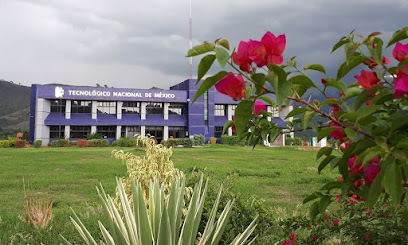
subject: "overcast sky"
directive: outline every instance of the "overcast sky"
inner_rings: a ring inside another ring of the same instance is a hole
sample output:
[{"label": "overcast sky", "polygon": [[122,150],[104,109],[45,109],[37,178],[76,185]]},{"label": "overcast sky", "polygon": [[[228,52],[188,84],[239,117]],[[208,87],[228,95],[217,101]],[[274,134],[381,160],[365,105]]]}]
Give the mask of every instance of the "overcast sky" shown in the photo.
[{"label": "overcast sky", "polygon": [[[35,83],[59,83],[95,86],[96,83],[117,87],[144,88],[157,87],[166,88],[189,78],[189,61],[185,56],[189,47],[189,0],[152,0],[148,1],[128,0],[0,0],[0,79],[28,85]],[[301,64],[312,63],[324,63],[331,75],[335,74],[335,69],[341,61],[340,53],[330,55],[331,46],[342,36],[354,29],[359,33],[366,35],[376,30],[383,33],[382,37],[388,39],[394,31],[408,25],[408,0],[307,0],[251,0],[202,1],[192,0],[194,45],[206,41],[213,41],[220,37],[229,39],[232,46],[236,46],[240,40],[260,39],[267,30],[277,34],[286,34],[287,42],[284,58],[288,59],[295,54]],[[198,66],[199,58],[194,61],[194,68]]]}]

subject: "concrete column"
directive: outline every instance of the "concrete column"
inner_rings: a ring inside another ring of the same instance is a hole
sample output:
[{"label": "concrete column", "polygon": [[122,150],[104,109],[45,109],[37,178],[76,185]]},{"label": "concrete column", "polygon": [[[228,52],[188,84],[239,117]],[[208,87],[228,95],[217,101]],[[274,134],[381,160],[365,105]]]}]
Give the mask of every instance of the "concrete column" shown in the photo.
[{"label": "concrete column", "polygon": [[282,138],[282,146],[285,146],[285,134],[281,134]]},{"label": "concrete column", "polygon": [[[271,106],[267,106],[267,112],[272,113],[273,113],[273,106],[269,105]],[[267,117],[267,120],[270,121],[273,119],[271,117]]]},{"label": "concrete column", "polygon": [[117,126],[116,129],[116,139],[120,139],[121,137],[121,127],[123,126]]},{"label": "concrete column", "polygon": [[228,134],[228,136],[232,136],[232,127],[230,127],[231,128],[228,128],[227,136]]},{"label": "concrete column", "polygon": [[92,119],[97,119],[97,101],[92,101],[92,113],[91,111],[92,115]]},{"label": "concrete column", "polygon": [[116,116],[117,114],[117,119],[121,120],[122,118],[122,108],[123,102],[121,101],[117,101],[117,112]]},{"label": "concrete column", "polygon": [[145,102],[141,102],[141,120],[146,120],[146,107],[147,103]]},{"label": "concrete column", "polygon": [[70,125],[65,125],[65,127],[64,138],[69,140],[70,138]]},{"label": "concrete column", "polygon": [[91,126],[91,134],[95,134],[97,131],[97,126]]},{"label": "concrete column", "polygon": [[169,111],[169,107],[170,103],[164,103],[164,120],[168,120]]},{"label": "concrete column", "polygon": [[164,126],[163,133],[163,139],[166,140],[168,139],[169,135],[169,127],[168,126]]},{"label": "concrete column", "polygon": [[232,118],[234,115],[233,114],[232,105],[227,105],[227,112],[228,120],[232,120]]},{"label": "concrete column", "polygon": [[71,113],[71,100],[66,100],[65,116],[66,119],[70,119]]},{"label": "concrete column", "polygon": [[141,133],[140,131],[141,135],[145,135],[145,126],[141,126]]},{"label": "concrete column", "polygon": [[51,102],[48,100],[40,98],[38,98],[37,101],[36,106],[35,125],[34,140],[42,140],[43,144],[43,146],[45,146],[49,143],[49,139],[50,133],[49,126],[45,125],[44,122],[47,116],[49,115],[50,111]]}]

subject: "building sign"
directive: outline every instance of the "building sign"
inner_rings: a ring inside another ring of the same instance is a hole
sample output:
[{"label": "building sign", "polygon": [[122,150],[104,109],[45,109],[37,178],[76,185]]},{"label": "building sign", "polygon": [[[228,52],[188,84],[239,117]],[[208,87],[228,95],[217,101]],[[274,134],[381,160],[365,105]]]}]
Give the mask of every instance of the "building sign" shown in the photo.
[{"label": "building sign", "polygon": [[126,101],[143,101],[182,102],[186,102],[187,98],[187,92],[179,90],[159,90],[127,89],[105,88],[82,87],[70,86],[61,86],[39,85],[38,88],[38,98],[56,99],[54,98],[62,99],[85,100],[108,100],[117,101],[121,100]]}]

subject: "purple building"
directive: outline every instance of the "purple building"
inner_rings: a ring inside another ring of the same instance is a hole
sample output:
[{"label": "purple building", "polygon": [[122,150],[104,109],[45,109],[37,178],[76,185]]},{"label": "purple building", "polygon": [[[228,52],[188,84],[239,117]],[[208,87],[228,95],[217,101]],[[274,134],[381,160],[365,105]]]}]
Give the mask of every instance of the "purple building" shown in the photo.
[{"label": "purple building", "polygon": [[[192,101],[198,88],[195,84],[196,80],[190,79],[171,87],[169,90],[133,89],[52,85],[32,85],[31,90],[30,123],[30,145],[36,140],[43,140],[43,146],[56,139],[63,138],[73,140],[81,139],[90,133],[98,133],[111,142],[122,137],[132,137],[137,134],[149,134],[155,136],[158,141],[172,137],[177,138],[187,137],[198,134],[204,135],[207,141],[211,137],[221,137],[223,126],[227,121],[231,120],[238,102],[225,95],[218,93],[213,87],[193,104]],[[268,104],[267,110],[273,113],[274,118],[269,119],[277,122],[280,127],[285,125],[282,119],[291,110],[291,106],[279,111]],[[284,145],[284,140],[282,136],[273,143],[277,145]],[[227,135],[232,135],[231,128]]]}]

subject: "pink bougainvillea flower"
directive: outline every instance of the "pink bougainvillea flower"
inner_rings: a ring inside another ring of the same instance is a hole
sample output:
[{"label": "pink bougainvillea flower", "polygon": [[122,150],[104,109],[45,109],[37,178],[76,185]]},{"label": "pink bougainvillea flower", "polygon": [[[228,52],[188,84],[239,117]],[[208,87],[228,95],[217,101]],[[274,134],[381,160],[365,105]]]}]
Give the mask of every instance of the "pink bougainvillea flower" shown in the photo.
[{"label": "pink bougainvillea flower", "polygon": [[257,100],[254,105],[254,113],[255,115],[259,115],[259,113],[261,110],[266,111],[267,109],[266,105],[261,101]]},{"label": "pink bougainvillea flower", "polygon": [[315,235],[314,234],[311,238],[312,241],[316,241],[317,240],[317,236]]},{"label": "pink bougainvillea flower", "polygon": [[390,60],[388,57],[384,56],[382,58],[382,62],[383,64],[387,64],[391,61]]},{"label": "pink bougainvillea flower", "polygon": [[334,117],[338,120],[339,119],[338,114],[339,113],[344,111],[336,104],[334,104],[329,106],[333,107],[332,108]]},{"label": "pink bougainvillea flower", "polygon": [[332,223],[335,225],[339,225],[339,220],[336,220]]},{"label": "pink bougainvillea flower", "polygon": [[335,139],[337,140],[341,140],[339,141],[344,142],[346,135],[343,131],[343,128],[335,123],[333,122],[331,122],[330,125],[330,127],[336,127],[336,129],[330,133],[330,136]]},{"label": "pink bougainvillea flower", "polygon": [[239,66],[241,70],[246,72],[250,72],[251,68],[251,59],[249,58],[250,44],[247,42],[241,41],[239,44],[238,51],[233,53],[232,55],[232,59],[235,64]]},{"label": "pink bougainvillea flower", "polygon": [[362,166],[362,162],[361,162],[357,164],[355,164],[355,162],[357,159],[357,155],[354,154],[353,157],[349,158],[348,162],[348,166],[354,174],[360,174],[364,173],[364,170]]},{"label": "pink bougainvillea flower", "polygon": [[366,241],[370,240],[370,235],[366,235],[365,238],[365,240],[368,240]]},{"label": "pink bougainvillea flower", "polygon": [[368,66],[369,69],[372,69],[376,67],[377,65],[377,64],[371,56],[370,59],[366,61],[363,62],[364,64]]},{"label": "pink bougainvillea flower", "polygon": [[408,74],[402,71],[397,71],[397,78],[395,78],[395,84],[394,82],[395,90],[394,95],[393,93],[394,98],[401,98],[406,94],[408,94]]},{"label": "pink bougainvillea flower", "polygon": [[281,64],[283,61],[283,54],[286,44],[286,36],[284,35],[280,35],[277,37],[272,33],[268,31],[263,37],[262,36],[261,42],[264,46],[266,49],[266,62],[269,64],[275,64],[273,65]]},{"label": "pink bougainvillea flower", "polygon": [[344,182],[344,180],[343,176],[339,176],[338,178],[338,182]]},{"label": "pink bougainvillea flower", "polygon": [[405,60],[405,59],[408,54],[408,44],[405,44],[405,45],[399,42],[397,42],[396,45],[393,50],[393,57],[400,62]]},{"label": "pink bougainvillea flower", "polygon": [[364,180],[367,185],[371,185],[374,180],[379,173],[380,173],[381,169],[375,164],[371,163],[367,165],[365,175]]},{"label": "pink bougainvillea flower", "polygon": [[291,245],[291,242],[289,241],[284,241],[283,240],[282,245]]},{"label": "pink bougainvillea flower", "polygon": [[327,82],[327,80],[323,78],[321,78],[321,82],[322,84],[326,84]]},{"label": "pink bougainvillea flower", "polygon": [[354,205],[355,203],[355,201],[354,200],[350,200],[349,203],[350,205]]},{"label": "pink bougainvillea flower", "polygon": [[240,75],[235,76],[231,71],[230,74],[224,77],[216,84],[215,85],[216,90],[221,93],[230,96],[233,100],[237,101],[244,97],[245,97],[245,82],[242,76]]},{"label": "pink bougainvillea flower", "polygon": [[377,76],[375,72],[370,72],[363,70],[361,72],[361,76],[354,76],[358,81],[361,86],[365,89],[370,89],[374,86],[380,81]]},{"label": "pink bougainvillea flower", "polygon": [[356,188],[360,188],[358,187],[362,186],[362,181],[358,180],[355,180],[354,183],[354,187]]},{"label": "pink bougainvillea flower", "polygon": [[266,60],[266,49],[264,45],[259,41],[254,40],[250,40],[248,43],[249,45],[248,56],[249,54],[249,59],[253,62],[259,67],[261,67],[267,65]]}]

